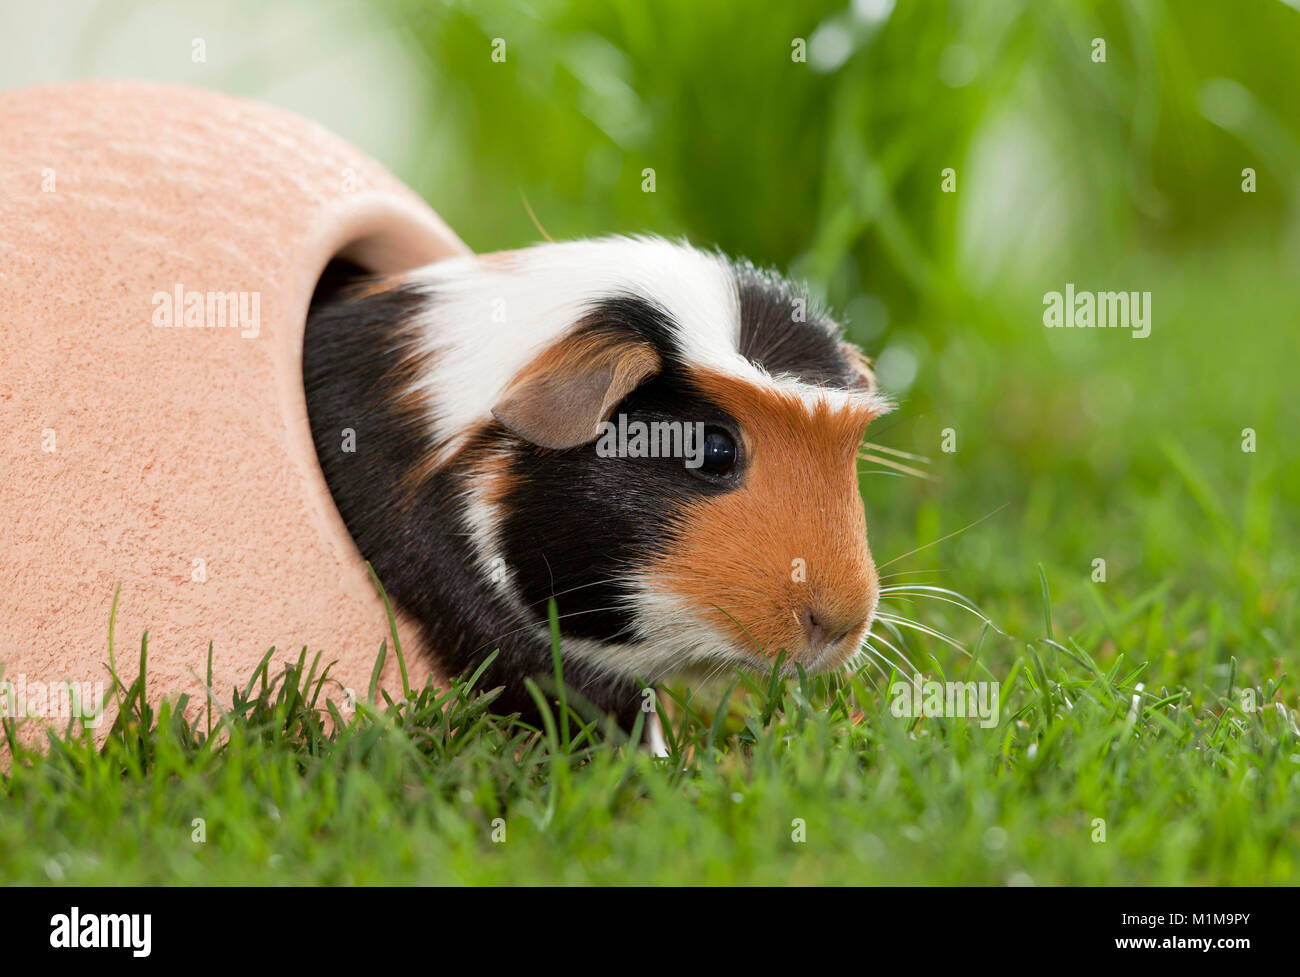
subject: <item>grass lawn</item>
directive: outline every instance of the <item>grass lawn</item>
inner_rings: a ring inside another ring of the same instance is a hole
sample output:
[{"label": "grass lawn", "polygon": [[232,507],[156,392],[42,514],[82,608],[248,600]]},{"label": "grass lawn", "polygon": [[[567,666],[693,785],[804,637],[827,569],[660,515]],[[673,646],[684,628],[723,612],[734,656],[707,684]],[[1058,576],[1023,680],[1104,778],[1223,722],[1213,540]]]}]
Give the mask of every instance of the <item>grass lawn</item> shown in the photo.
[{"label": "grass lawn", "polygon": [[1041,639],[1018,656],[1002,688],[1004,721],[993,729],[966,720],[899,719],[871,689],[867,672],[842,682],[741,681],[733,695],[744,707],[716,722],[678,703],[672,757],[656,759],[572,718],[538,734],[486,716],[480,700],[461,689],[358,713],[331,734],[323,731],[316,697],[322,686],[295,669],[267,684],[262,675],[229,715],[187,724],[166,706],[154,715],[133,699],[102,753],[82,739],[55,741],[46,756],[26,758],[5,782],[0,834],[0,878],[28,882],[477,882],[550,881],[991,882],[1293,881],[1300,847],[1296,795],[1300,756],[1294,712],[1276,704],[1247,715],[1227,693],[1232,673],[1198,694],[1166,687],[1156,672],[1118,655],[1104,667],[1080,646]]}]

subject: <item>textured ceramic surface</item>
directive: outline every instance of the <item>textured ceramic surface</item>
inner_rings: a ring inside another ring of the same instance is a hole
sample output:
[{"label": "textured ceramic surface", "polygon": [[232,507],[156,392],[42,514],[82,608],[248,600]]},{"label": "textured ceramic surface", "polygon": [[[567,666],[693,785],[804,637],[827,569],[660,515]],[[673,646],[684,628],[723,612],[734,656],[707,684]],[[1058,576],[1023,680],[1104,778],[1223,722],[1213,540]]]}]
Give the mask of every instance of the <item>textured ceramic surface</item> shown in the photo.
[{"label": "textured ceramic surface", "polygon": [[[273,644],[282,658],[320,649],[341,683],[363,695],[387,624],[383,608],[323,483],[311,442],[300,375],[303,328],[311,292],[327,260],[341,253],[378,271],[398,271],[466,249],[422,201],[374,162],[310,122],[271,108],[191,89],[130,83],[91,83],[26,89],[0,95],[0,578],[0,660],[8,680],[48,684],[105,680],[110,604],[120,583],[115,639],[120,672],[135,677],[141,634],[149,630],[149,697],[189,692],[201,700],[208,645],[214,644],[214,687],[226,700]],[[401,625],[415,681],[427,676],[413,631]],[[242,321],[219,324],[222,305],[247,313]],[[391,655],[384,684],[401,686]],[[209,308],[205,293],[223,295]]]}]

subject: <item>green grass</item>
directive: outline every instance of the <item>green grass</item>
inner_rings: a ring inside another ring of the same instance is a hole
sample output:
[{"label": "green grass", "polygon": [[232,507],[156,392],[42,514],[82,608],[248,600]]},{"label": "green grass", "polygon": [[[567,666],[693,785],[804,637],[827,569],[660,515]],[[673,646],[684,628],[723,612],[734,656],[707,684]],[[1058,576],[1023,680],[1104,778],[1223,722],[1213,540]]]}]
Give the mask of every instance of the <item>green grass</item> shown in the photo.
[{"label": "green grass", "polygon": [[[1177,881],[1293,881],[1300,864],[1300,731],[1271,679],[1254,692],[1259,710],[1243,710],[1244,681],[1234,659],[1225,675],[1210,660],[1182,666],[1211,680],[1195,689],[1170,684],[1159,668],[1056,636],[1045,576],[1041,582],[1042,633],[1016,650],[1002,681],[1001,721],[991,729],[970,720],[896,717],[878,672],[867,668],[844,678],[736,675],[706,709],[682,690],[660,703],[673,755],[656,759],[598,720],[585,721],[563,698],[535,693],[547,707],[542,731],[492,716],[472,679],[342,714],[321,657],[303,655],[275,676],[264,663],[228,706],[185,711],[185,701],[149,708],[141,681],[111,690],[124,704],[102,749],[83,731],[50,736],[46,752],[21,752],[0,792],[0,878],[28,882],[228,882],[357,883],[398,882],[985,882],[1017,884]],[[1108,626],[1161,641],[1157,594],[1109,612]],[[970,658],[960,655],[949,678],[992,677],[984,660],[1004,638],[984,627]]]}]

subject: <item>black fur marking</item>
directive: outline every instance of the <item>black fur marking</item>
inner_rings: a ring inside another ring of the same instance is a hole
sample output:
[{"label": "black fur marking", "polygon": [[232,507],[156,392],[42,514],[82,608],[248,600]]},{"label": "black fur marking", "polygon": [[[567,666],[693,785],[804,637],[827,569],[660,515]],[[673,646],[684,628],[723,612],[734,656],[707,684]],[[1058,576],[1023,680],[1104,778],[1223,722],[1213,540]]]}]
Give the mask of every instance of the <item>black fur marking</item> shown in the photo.
[{"label": "black fur marking", "polygon": [[[674,515],[686,500],[731,490],[735,483],[707,482],[692,476],[682,458],[600,457],[595,442],[562,451],[542,451],[512,440],[514,481],[498,536],[508,564],[515,569],[525,603],[543,607],[555,595],[565,633],[603,641],[630,641],[629,573],[645,565],[673,541]],[[735,420],[694,392],[675,337],[676,327],[666,312],[643,299],[623,295],[598,303],[580,328],[624,336],[632,334],[654,346],[663,364],[659,373],[639,386],[615,410],[613,416],[626,415],[628,421],[717,424],[736,430]]]},{"label": "black fur marking", "polygon": [[[841,348],[837,326],[812,300],[803,289],[781,276],[757,269],[748,263],[733,263],[733,271],[740,303],[741,326],[739,352],[751,362],[775,376],[788,375],[807,383],[840,388],[857,386],[857,372]],[[801,301],[806,321],[797,321],[794,316]]]},{"label": "black fur marking", "polygon": [[685,365],[676,333],[677,328],[669,313],[646,299],[631,294],[607,298],[593,304],[575,332],[605,336],[611,339],[634,337],[653,347],[666,367],[684,369]]},{"label": "black fur marking", "polygon": [[[507,503],[500,544],[522,590],[526,614],[511,607],[482,576],[461,497],[472,475],[463,462],[438,471],[412,500],[403,497],[397,485],[434,448],[424,420],[396,409],[404,382],[393,353],[409,334],[411,317],[433,299],[404,286],[359,297],[331,281],[314,299],[305,334],[304,377],[312,433],[322,471],[347,528],[396,604],[420,623],[427,643],[446,671],[461,674],[474,670],[493,649],[501,651],[479,688],[505,687],[494,708],[539,719],[522,679],[552,674],[550,643],[536,636],[545,624],[548,598],[556,597],[564,634],[606,640],[626,639],[630,618],[618,602],[627,595],[620,578],[671,538],[671,512],[681,499],[726,489],[690,478],[681,459],[599,458],[591,444],[566,451],[544,451],[521,443],[494,422],[486,426],[461,457],[496,448],[511,452],[513,492]],[[631,298],[617,297],[595,306],[581,328],[635,335],[654,344],[665,364],[664,372],[633,392],[618,409],[640,418],[729,422],[689,390],[673,340],[673,326],[659,310]],[[579,662],[565,661],[565,682],[629,729],[642,701],[635,681],[601,675]],[[356,430],[355,453],[340,450],[345,428]]]},{"label": "black fur marking", "polygon": [[[681,458],[600,457],[594,443],[562,451],[539,451],[516,443],[514,450],[515,484],[499,536],[508,563],[516,569],[525,602],[543,607],[548,597],[555,594],[566,633],[606,641],[628,641],[632,618],[627,603],[631,593],[625,583],[628,573],[644,566],[674,541],[676,511],[688,500],[729,491],[735,484],[705,481],[692,476]],[[735,429],[735,420],[694,393],[682,374],[673,369],[644,383],[615,410],[630,421],[718,424]]]}]

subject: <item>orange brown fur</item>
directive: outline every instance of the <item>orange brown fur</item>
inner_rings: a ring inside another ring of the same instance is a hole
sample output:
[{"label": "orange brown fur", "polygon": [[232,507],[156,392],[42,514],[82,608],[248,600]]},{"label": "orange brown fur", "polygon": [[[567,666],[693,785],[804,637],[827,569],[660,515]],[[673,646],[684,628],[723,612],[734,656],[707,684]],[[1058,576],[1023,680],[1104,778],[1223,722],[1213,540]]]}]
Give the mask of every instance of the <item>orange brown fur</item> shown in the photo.
[{"label": "orange brown fur", "polygon": [[362,281],[349,289],[347,295],[350,300],[359,301],[387,291],[391,291],[405,284],[409,279],[407,275],[399,273],[389,274],[390,275],[376,276]]},{"label": "orange brown fur", "polygon": [[[773,660],[785,648],[791,661],[811,665],[816,655],[807,643],[799,616],[803,608],[816,605],[827,618],[853,629],[822,666],[837,665],[857,651],[878,593],[878,579],[867,544],[865,518],[856,475],[856,452],[865,428],[877,411],[866,404],[835,410],[823,402],[811,412],[795,394],[757,387],[737,379],[713,373],[698,375],[697,386],[704,395],[730,413],[740,427],[747,464],[742,484],[731,492],[688,504],[680,515],[678,543],[650,569],[649,580],[688,602],[695,614],[740,643]],[[804,580],[798,580],[796,560],[804,560]]]}]

